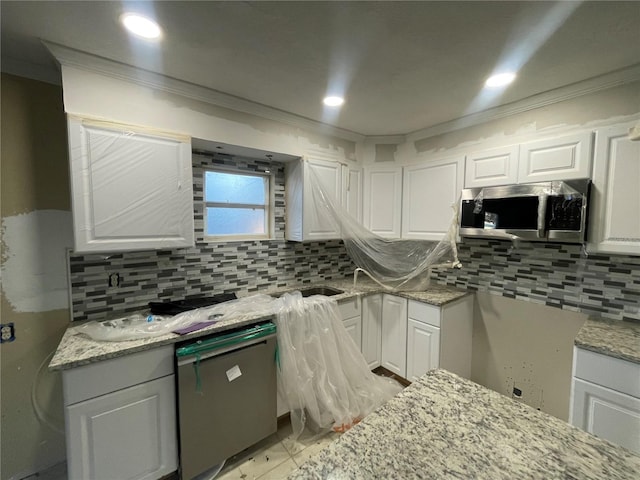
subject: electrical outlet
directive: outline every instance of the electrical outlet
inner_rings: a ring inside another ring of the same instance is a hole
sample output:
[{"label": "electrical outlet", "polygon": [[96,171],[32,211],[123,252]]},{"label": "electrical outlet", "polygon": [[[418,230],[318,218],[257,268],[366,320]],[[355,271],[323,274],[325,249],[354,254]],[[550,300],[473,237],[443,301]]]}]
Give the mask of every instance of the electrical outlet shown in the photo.
[{"label": "electrical outlet", "polygon": [[108,286],[111,288],[116,288],[120,286],[121,282],[121,278],[119,273],[113,273],[108,275]]},{"label": "electrical outlet", "polygon": [[7,324],[0,324],[0,343],[11,342],[15,340],[15,332],[14,323],[9,323]]}]

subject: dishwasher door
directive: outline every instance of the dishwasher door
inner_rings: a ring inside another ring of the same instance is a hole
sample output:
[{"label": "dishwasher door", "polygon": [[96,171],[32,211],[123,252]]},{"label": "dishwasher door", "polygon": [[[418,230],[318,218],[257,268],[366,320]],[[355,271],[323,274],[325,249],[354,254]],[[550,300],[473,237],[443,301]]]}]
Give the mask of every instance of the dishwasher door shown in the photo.
[{"label": "dishwasher door", "polygon": [[200,341],[176,350],[177,368],[181,479],[188,480],[214,467],[223,461],[276,432],[277,428],[276,399],[276,344],[275,325],[270,323]]}]

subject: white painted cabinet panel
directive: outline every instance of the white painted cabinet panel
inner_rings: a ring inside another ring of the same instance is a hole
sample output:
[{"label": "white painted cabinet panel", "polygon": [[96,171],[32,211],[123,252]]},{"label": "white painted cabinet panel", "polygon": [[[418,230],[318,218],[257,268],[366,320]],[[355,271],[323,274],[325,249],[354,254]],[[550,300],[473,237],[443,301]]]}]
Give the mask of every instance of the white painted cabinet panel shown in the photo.
[{"label": "white painted cabinet panel", "polygon": [[409,318],[408,320],[407,343],[407,373],[406,378],[413,382],[426,372],[439,366],[440,346],[440,328]]},{"label": "white painted cabinet panel", "polygon": [[336,225],[327,214],[327,210],[323,207],[322,202],[313,192],[311,182],[312,174],[320,184],[324,191],[335,205],[339,205],[341,200],[341,190],[342,186],[341,175],[341,163],[326,161],[313,158],[309,158],[306,163],[305,182],[304,217],[307,221],[304,224],[304,238],[310,240],[333,239],[340,238],[341,233]]},{"label": "white painted cabinet panel", "polygon": [[399,238],[401,234],[402,182],[402,169],[398,167],[382,166],[364,167],[364,226],[379,236],[387,238]]},{"label": "white painted cabinet panel", "polygon": [[362,351],[362,310],[360,298],[354,298],[352,299],[340,302],[338,306],[340,311],[343,323],[347,331],[354,341],[360,351]]},{"label": "white painted cabinet panel", "polygon": [[361,171],[357,167],[340,163],[337,158],[316,152],[304,159],[287,163],[286,168],[286,187],[285,194],[287,207],[286,216],[285,235],[287,240],[299,241],[340,239],[342,234],[339,224],[331,215],[318,191],[314,191],[313,186],[317,180],[326,196],[336,208],[345,208],[355,219],[360,221],[362,216],[361,185]]},{"label": "white painted cabinet panel", "polygon": [[381,328],[382,318],[382,294],[376,294],[370,295],[362,299],[362,313],[363,317],[362,334],[362,352],[371,370],[381,366],[382,346],[382,332]]},{"label": "white painted cabinet panel", "polygon": [[570,423],[586,431],[640,453],[640,366],[639,364],[574,347],[574,360],[570,415]]},{"label": "white painted cabinet panel", "polygon": [[189,137],[168,134],[150,133],[141,128],[69,117],[68,122],[72,200],[74,224],[75,248],[77,252],[113,251],[169,248],[194,246],[194,232],[191,145]]},{"label": "white painted cabinet panel", "polygon": [[591,154],[592,132],[582,132],[553,138],[538,140],[520,145],[518,181],[520,183],[587,178],[591,177]]},{"label": "white painted cabinet panel", "polygon": [[362,169],[352,166],[342,165],[342,206],[352,217],[362,223],[362,175]]},{"label": "white painted cabinet panel", "polygon": [[599,385],[576,378],[574,382],[574,388],[572,424],[590,433],[615,443],[640,454],[640,399]]},{"label": "white painted cabinet panel", "polygon": [[438,241],[442,239],[450,227],[454,214],[454,207],[458,200],[462,187],[462,171],[463,157],[422,163],[405,167],[403,175],[402,228],[402,238]]},{"label": "white painted cabinet panel", "polygon": [[621,253],[640,255],[640,202],[640,141],[630,141],[627,135],[630,128],[638,123],[631,122],[597,130],[594,162],[590,217],[589,250],[594,252]]},{"label": "white painted cabinet panel", "polygon": [[518,169],[518,161],[519,149],[518,145],[512,145],[503,147],[495,148],[472,153],[466,157],[465,163],[464,188],[471,188],[513,184],[517,183]]},{"label": "white painted cabinet panel", "polygon": [[384,294],[382,301],[382,366],[394,373],[402,377],[406,377],[406,351],[407,329],[407,299],[392,295]]},{"label": "white painted cabinet panel", "polygon": [[161,378],[88,400],[66,407],[68,477],[73,480],[78,479],[110,480],[115,478],[124,480],[143,479],[157,479],[177,470],[177,441],[175,412],[174,375]]}]

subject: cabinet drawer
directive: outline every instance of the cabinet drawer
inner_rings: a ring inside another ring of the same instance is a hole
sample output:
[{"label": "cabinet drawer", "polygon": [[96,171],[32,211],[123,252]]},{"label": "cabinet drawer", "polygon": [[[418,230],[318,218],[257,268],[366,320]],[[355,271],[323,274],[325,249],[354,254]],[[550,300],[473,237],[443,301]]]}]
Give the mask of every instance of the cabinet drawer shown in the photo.
[{"label": "cabinet drawer", "polygon": [[575,348],[575,371],[574,376],[612,389],[635,397],[640,398],[640,365],[630,362],[589,351],[583,349]]},{"label": "cabinet drawer", "polygon": [[63,386],[65,406],[129,387],[172,374],[174,370],[174,345],[170,345],[98,362],[68,370],[63,372]]},{"label": "cabinet drawer", "polygon": [[361,312],[360,307],[360,300],[357,296],[356,298],[346,300],[339,302],[339,309],[343,320],[351,317],[360,316]]},{"label": "cabinet drawer", "polygon": [[408,318],[416,320],[437,327],[441,327],[441,310],[439,307],[416,301],[410,300],[408,306]]}]

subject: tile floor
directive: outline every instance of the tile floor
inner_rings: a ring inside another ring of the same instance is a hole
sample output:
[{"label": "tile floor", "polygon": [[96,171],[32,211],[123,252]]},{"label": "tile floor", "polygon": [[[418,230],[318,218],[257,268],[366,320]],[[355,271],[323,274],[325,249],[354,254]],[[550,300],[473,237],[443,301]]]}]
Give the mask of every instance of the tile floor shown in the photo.
[{"label": "tile floor", "polygon": [[309,458],[337,439],[339,434],[331,432],[318,439],[312,441],[301,439],[293,441],[291,425],[287,422],[274,434],[253,447],[244,451],[228,460],[224,468],[216,478],[216,480],[276,480],[285,478]]}]

